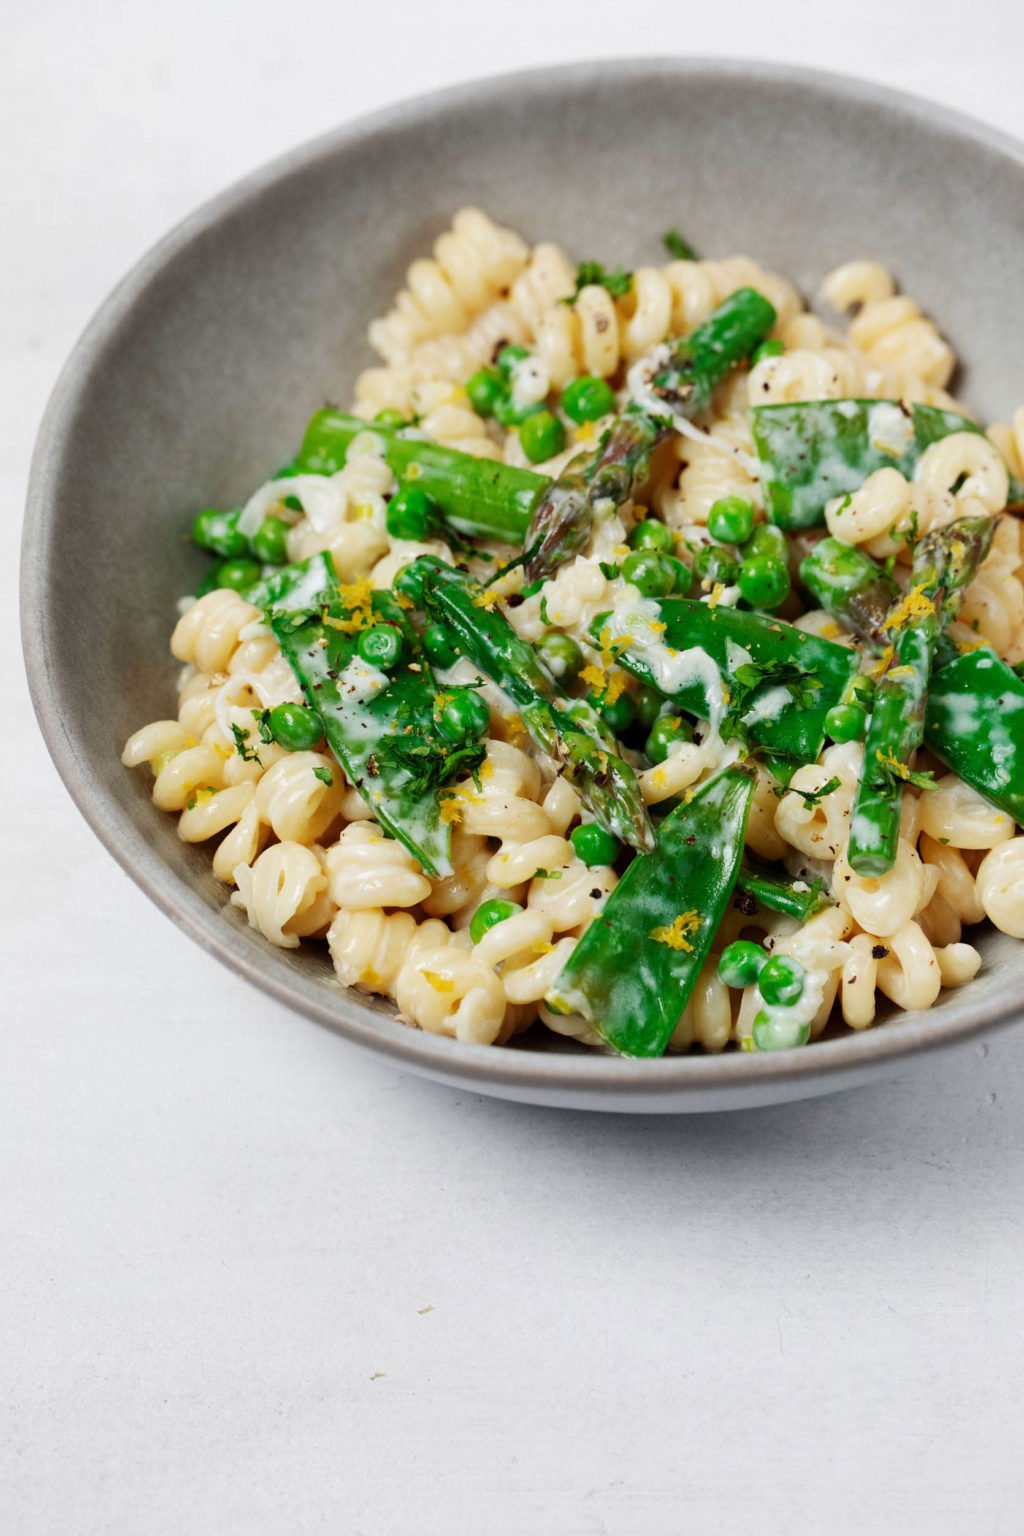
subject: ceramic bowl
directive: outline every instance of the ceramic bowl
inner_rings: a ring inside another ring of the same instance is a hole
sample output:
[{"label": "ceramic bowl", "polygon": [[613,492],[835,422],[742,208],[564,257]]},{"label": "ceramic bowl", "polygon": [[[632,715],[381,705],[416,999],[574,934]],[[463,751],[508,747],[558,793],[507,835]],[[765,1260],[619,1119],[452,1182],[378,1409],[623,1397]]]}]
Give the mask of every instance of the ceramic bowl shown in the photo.
[{"label": "ceramic bowl", "polygon": [[662,230],[676,224],[705,253],[743,252],[792,277],[811,295],[830,266],[859,254],[882,260],[943,328],[964,360],[963,395],[987,419],[1002,419],[1021,399],[1020,261],[1024,245],[1024,150],[985,126],[877,86],[785,67],[690,59],[575,65],[474,83],[380,112],[292,153],[209,203],[166,238],[112,293],[69,359],[41,428],[32,478],[23,559],[23,633],[35,706],[57,768],[89,823],[130,875],[195,940],[258,987],[392,1063],[483,1093],[549,1105],[637,1111],[699,1111],[761,1105],[859,1084],[1012,1019],[1024,993],[1024,947],[1000,934],[984,933],[981,977],[925,1013],[900,1015],[875,1030],[776,1055],[689,1056],[634,1063],[529,1038],[510,1049],[484,1049],[421,1033],[336,984],[324,946],[276,950],[247,926],[211,873],[209,851],[180,843],[174,821],[151,806],[147,776],[119,766],[121,744],[141,723],[171,712],[176,668],[166,649],[178,595],[191,589],[202,560],[185,537],[190,515],[202,505],[234,505],[294,451],[308,416],[326,399],[346,402],[356,373],[370,361],[365,330],[461,204],[478,204],[531,239],[554,238],[575,254],[628,264],[659,259]]}]

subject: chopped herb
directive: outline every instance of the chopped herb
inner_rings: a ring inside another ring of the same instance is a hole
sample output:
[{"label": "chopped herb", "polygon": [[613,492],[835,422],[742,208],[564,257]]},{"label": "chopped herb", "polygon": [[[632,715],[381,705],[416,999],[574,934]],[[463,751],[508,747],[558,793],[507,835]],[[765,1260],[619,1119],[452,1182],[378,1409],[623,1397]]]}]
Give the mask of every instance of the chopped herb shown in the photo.
[{"label": "chopped herb", "polygon": [[669,254],[676,259],[691,261],[698,259],[696,251],[685,239],[677,229],[673,228],[665,232],[662,238],[662,242]]},{"label": "chopped herb", "polygon": [[266,744],[272,744],[274,740],[273,733],[269,723],[271,710],[266,708],[261,710],[253,709],[252,713],[257,722],[258,731],[261,741]]},{"label": "chopped herb", "polygon": [[599,561],[599,567],[603,575],[610,581],[618,578],[620,574],[620,567],[612,562]]},{"label": "chopped herb", "polygon": [[229,727],[235,743],[235,750],[244,762],[252,761],[262,766],[257,749],[250,746],[248,732],[233,722]]},{"label": "chopped herb", "polygon": [[780,787],[773,786],[774,792],[780,797],[788,792],[799,796],[807,805],[812,807],[818,805],[820,801],[841,786],[841,780],[834,775],[819,790],[807,791],[801,790],[792,785]]},{"label": "chopped herb", "polygon": [[585,287],[592,286],[601,286],[614,298],[623,297],[631,291],[633,284],[633,274],[618,266],[607,272],[601,263],[593,261],[585,261],[578,264],[576,275],[574,292],[558,301],[570,305],[574,304]]},{"label": "chopped herb", "polygon": [[805,710],[813,708],[815,695],[823,685],[818,678],[795,662],[777,661],[762,663],[752,661],[740,665],[730,676],[729,709],[722,726],[733,737],[746,743],[749,731],[743,718],[752,707],[757,693],[763,686],[784,687],[789,691],[792,709]]},{"label": "chopped herb", "polygon": [[913,771],[892,756],[878,751],[876,755],[877,765],[875,776],[880,785],[880,792],[894,797],[898,788],[904,783],[923,791],[932,790],[938,788],[934,773],[930,771]]},{"label": "chopped herb", "polygon": [[544,868],[536,868],[533,878],[549,880],[556,880],[562,878],[562,871],[550,871]]},{"label": "chopped herb", "polygon": [[381,742],[376,754],[388,767],[404,769],[409,776],[408,783],[418,795],[435,788],[440,788],[462,773],[475,773],[485,756],[485,747],[478,743],[453,745],[422,741],[415,738],[391,737]]},{"label": "chopped herb", "polygon": [[329,787],[333,786],[333,774],[331,768],[325,765],[319,765],[312,770],[315,778]]},{"label": "chopped herb", "polygon": [[548,615],[547,602],[546,594],[541,597],[539,608],[539,615],[542,623],[548,626],[551,622]]}]

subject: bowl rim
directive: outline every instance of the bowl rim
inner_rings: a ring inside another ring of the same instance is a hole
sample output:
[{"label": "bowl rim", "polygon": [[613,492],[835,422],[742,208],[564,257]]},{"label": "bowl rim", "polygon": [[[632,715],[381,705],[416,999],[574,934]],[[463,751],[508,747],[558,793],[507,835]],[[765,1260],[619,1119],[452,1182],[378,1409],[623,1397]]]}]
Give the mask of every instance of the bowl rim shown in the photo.
[{"label": "bowl rim", "polygon": [[152,280],[212,228],[254,202],[269,187],[381,132],[405,128],[479,100],[482,94],[545,92],[606,79],[609,83],[654,76],[711,77],[772,85],[801,86],[816,94],[880,107],[1010,159],[1024,178],[1024,142],[953,108],[868,79],[784,63],[717,57],[635,57],[559,64],[480,77],[384,106],[301,144],[247,174],[200,205],[142,255],[106,297],[76,342],[50,394],[33,452],[21,546],[21,635],[30,695],[43,738],[61,779],[85,821],[124,870],[161,910],[208,953],[283,1004],[358,1044],[437,1079],[488,1092],[592,1097],[604,1090],[642,1106],[644,1100],[699,1097],[711,1090],[741,1093],[769,1086],[821,1085],[916,1055],[961,1044],[1012,1020],[1021,1010],[1024,975],[1014,966],[988,999],[984,1015],[933,1020],[933,1010],[903,1016],[875,1029],[817,1042],[812,1050],[764,1054],[677,1055],[652,1060],[480,1046],[422,1032],[374,1010],[344,989],[330,1002],[321,987],[281,968],[263,969],[257,952],[141,837],[126,843],[108,803],[107,792],[64,725],[48,645],[48,578],[55,538],[55,510],[71,428],[92,376]]}]

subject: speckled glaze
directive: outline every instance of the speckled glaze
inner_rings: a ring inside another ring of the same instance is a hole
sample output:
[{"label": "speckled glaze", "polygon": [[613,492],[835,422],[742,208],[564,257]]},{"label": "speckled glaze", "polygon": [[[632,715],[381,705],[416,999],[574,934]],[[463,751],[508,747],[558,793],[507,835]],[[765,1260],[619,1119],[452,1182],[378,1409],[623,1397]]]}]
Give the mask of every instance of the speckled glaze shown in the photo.
[{"label": "speckled glaze", "polygon": [[364,331],[459,205],[477,203],[530,238],[555,238],[576,254],[629,263],[659,258],[661,230],[677,224],[702,252],[747,252],[813,291],[828,267],[858,254],[879,258],[938,320],[968,365],[961,392],[986,418],[1004,417],[1020,400],[1024,329],[1018,298],[1024,235],[1024,148],[984,126],[881,87],[786,67],[693,59],[577,65],[475,83],[387,110],[296,151],[214,200],[167,237],[113,292],[74,351],[55,390],[37,443],[23,550],[23,632],[29,679],[41,726],[58,769],[86,819],[130,875],[185,932],[248,980],[341,1035],[425,1076],[487,1094],[541,1104],[622,1111],[687,1112],[759,1106],[856,1086],[1018,1017],[1024,988],[1024,949],[1000,934],[985,934],[981,978],[928,1012],[790,1053],[625,1061],[534,1041],[513,1049],[483,1049],[425,1035],[397,1023],[388,1008],[338,988],[324,947],[278,951],[249,929],[212,875],[207,851],[180,843],[174,819],[151,806],[147,776],[120,767],[122,741],[141,724],[171,710],[175,669],[166,649],[177,595],[190,589],[201,560],[183,533],[200,505],[234,504],[292,454],[308,415],[326,399],[345,402],[357,371],[369,361]]}]

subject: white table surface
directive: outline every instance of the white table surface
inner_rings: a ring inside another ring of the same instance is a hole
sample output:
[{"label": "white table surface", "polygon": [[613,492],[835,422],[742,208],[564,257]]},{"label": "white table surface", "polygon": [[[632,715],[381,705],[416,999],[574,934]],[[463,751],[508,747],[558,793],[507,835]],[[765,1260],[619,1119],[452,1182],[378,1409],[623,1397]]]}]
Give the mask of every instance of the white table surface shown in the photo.
[{"label": "white table surface", "polygon": [[51,768],[27,706],[15,631],[17,535],[31,440],[58,367],[93,309],[131,261],[195,204],[268,157],[365,109],[474,74],[586,55],[683,51],[790,59],[886,79],[1024,133],[1024,9],[1019,4],[864,1],[856,6],[647,3],[475,5],[232,4],[177,0],[174,7],[52,0],[6,19],[0,103],[5,158],[0,415],[4,859],[0,932],[0,1529],[18,1536],[331,1532],[367,1536],[620,1536],[726,1532],[1009,1536],[1022,1530],[1024,1029],[871,1091],[743,1116],[647,1121],[520,1109],[427,1085],[360,1054],[249,989],[185,940],[126,879],[82,824]]}]

